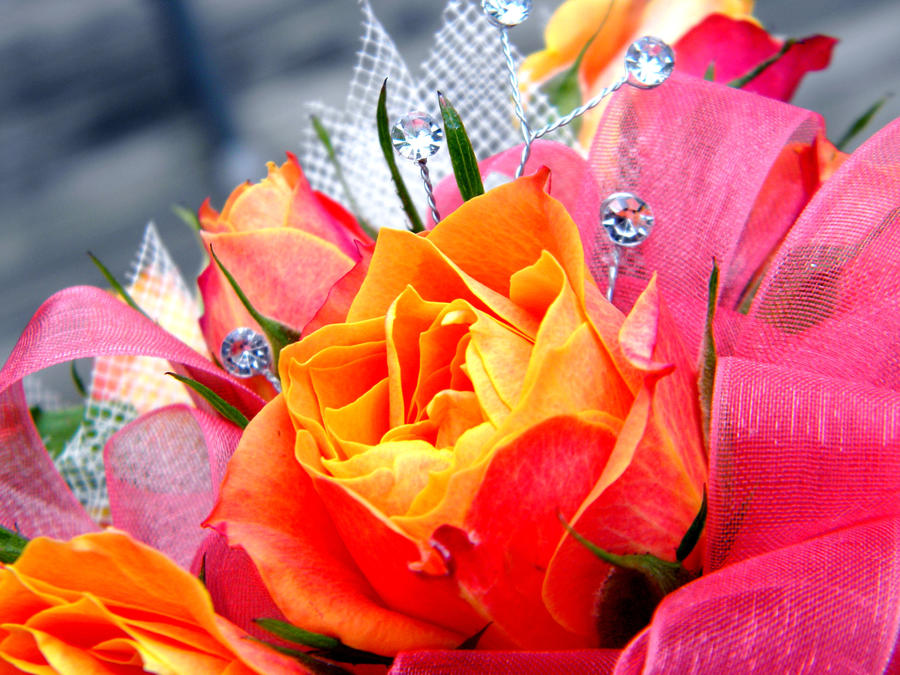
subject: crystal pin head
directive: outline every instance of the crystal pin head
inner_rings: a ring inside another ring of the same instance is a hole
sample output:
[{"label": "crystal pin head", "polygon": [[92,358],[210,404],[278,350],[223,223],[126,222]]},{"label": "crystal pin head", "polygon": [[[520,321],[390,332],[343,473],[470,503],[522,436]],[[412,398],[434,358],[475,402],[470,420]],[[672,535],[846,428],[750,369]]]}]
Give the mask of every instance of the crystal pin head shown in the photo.
[{"label": "crystal pin head", "polygon": [[265,373],[271,364],[271,350],[264,336],[247,327],[240,327],[230,331],[223,341],[220,350],[221,361],[225,370],[235,377],[246,378]]},{"label": "crystal pin head", "polygon": [[606,230],[611,241],[618,246],[631,247],[639,245],[649,236],[654,224],[654,218],[647,203],[632,193],[618,192],[610,195],[602,202],[600,215],[602,224]]},{"label": "crystal pin head", "polygon": [[441,147],[443,143],[443,131],[431,116],[423,112],[413,111],[400,118],[393,126],[390,134],[393,145],[396,151],[405,158],[414,161],[421,161],[435,154]]},{"label": "crystal pin head", "polygon": [[660,39],[646,35],[632,43],[627,50],[625,58],[625,66],[628,77],[628,83],[639,88],[653,88],[663,83],[672,73],[674,66],[674,53],[670,46]]},{"label": "crystal pin head", "polygon": [[482,0],[481,4],[484,12],[490,21],[494,24],[501,27],[512,27],[520,24],[526,20],[530,12],[532,3],[531,0]]}]

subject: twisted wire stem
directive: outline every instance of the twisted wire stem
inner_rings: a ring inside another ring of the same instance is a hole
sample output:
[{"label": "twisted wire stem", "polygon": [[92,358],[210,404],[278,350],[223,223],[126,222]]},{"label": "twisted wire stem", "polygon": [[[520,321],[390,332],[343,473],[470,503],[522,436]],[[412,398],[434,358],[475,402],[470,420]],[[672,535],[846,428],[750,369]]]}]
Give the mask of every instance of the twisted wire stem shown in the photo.
[{"label": "twisted wire stem", "polygon": [[608,270],[608,286],[606,296],[607,300],[612,304],[618,273],[620,260],[621,250],[618,245],[614,245],[613,250],[613,261]]},{"label": "twisted wire stem", "polygon": [[623,86],[627,81],[627,76],[623,75],[621,78],[611,85],[601,90],[596,96],[586,103],[574,109],[568,114],[553,122],[533,132],[532,133],[532,139],[537,139],[555,130],[572,122],[572,121],[600,104],[603,99]]},{"label": "twisted wire stem", "polygon": [[516,63],[513,57],[509,40],[508,29],[501,26],[499,30],[504,58],[508,75],[508,79],[514,104],[515,114],[519,122],[524,144],[519,166],[515,175],[516,179],[521,176],[530,153],[532,143],[534,138],[525,114],[519,86]]},{"label": "twisted wire stem", "polygon": [[282,392],[282,387],[281,382],[277,375],[270,370],[271,369],[266,368],[262,373],[277,392],[280,393]]},{"label": "twisted wire stem", "polygon": [[440,220],[440,216],[435,202],[432,183],[430,177],[429,171],[427,167],[427,160],[423,158],[418,161],[420,169],[420,173],[425,189],[427,202],[430,210],[433,221],[436,225]]}]

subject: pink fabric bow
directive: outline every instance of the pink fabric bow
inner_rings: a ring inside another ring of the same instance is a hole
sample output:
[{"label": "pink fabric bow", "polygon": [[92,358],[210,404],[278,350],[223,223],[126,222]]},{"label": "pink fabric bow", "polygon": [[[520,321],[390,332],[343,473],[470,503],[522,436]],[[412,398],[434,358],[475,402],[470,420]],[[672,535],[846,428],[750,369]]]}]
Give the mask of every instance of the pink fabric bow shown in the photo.
[{"label": "pink fabric bow", "polygon": [[[650,625],[623,650],[515,653],[465,651],[403,653],[396,659],[392,675],[434,672],[485,673],[797,672],[831,668],[841,672],[895,672],[900,662],[894,654],[900,618],[900,358],[900,119],[863,145],[809,201],[812,190],[778,183],[798,143],[811,145],[821,132],[822,120],[812,113],[755,95],[677,75],[655,91],[620,91],[605,113],[589,157],[591,174],[573,211],[599,282],[604,285],[608,244],[598,225],[598,199],[619,189],[634,192],[651,204],[657,225],[649,239],[622,263],[615,304],[629,307],[652,272],[686,342],[699,353],[706,309],[707,282],[714,258],[720,267],[719,307],[714,327],[719,355],[712,414],[709,502],[704,554],[704,576],[663,599]],[[766,270],[747,316],[736,311],[758,268]]]}]

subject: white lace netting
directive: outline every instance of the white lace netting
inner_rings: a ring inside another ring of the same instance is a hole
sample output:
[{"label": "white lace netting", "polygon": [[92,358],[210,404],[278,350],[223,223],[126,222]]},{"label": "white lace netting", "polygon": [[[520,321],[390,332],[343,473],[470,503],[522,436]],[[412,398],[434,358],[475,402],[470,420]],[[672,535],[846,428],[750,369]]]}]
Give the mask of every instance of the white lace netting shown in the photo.
[{"label": "white lace netting", "polygon": [[[420,77],[414,77],[367,0],[360,0],[363,35],[344,111],[314,103],[306,105],[306,113],[317,115],[328,131],[362,217],[377,227],[406,228],[407,223],[379,145],[375,120],[376,105],[384,78],[388,78],[388,114],[391,121],[412,110],[422,110],[440,119],[436,91],[441,90],[461,115],[477,156],[482,159],[522,142],[514,111],[499,34],[484,16],[478,1],[449,0]],[[103,464],[103,448],[110,436],[139,415],[166,405],[190,400],[182,385],[164,376],[170,365],[157,359],[121,356],[96,358],[82,424],[55,463],[78,499],[98,523],[109,522],[109,504]],[[128,278],[127,290],[147,314],[180,339],[203,354],[207,351],[197,321],[200,314],[199,304],[183,280],[160,239],[155,227],[150,223]],[[309,121],[303,129],[300,154],[302,167],[312,186],[345,204],[350,203],[323,146]],[[542,93],[529,90],[527,114],[533,127],[542,126],[559,115]],[[416,164],[397,158],[409,190],[425,218],[428,209]],[[452,172],[448,155],[444,149],[427,162],[435,184]],[[554,137],[573,146],[576,140],[565,127]],[[522,59],[513,46],[513,58],[517,63]]]},{"label": "white lace netting", "polygon": [[[477,157],[483,159],[522,142],[511,97],[498,29],[488,22],[477,2],[470,0],[448,0],[430,53],[422,65],[419,78],[411,73],[395,44],[376,17],[368,0],[359,0],[363,16],[362,42],[343,112],[318,103],[307,104],[306,112],[319,118],[328,131],[340,164],[363,218],[377,227],[405,228],[407,224],[379,146],[375,118],[376,106],[383,81],[388,80],[387,110],[390,122],[413,110],[422,110],[440,120],[436,91],[441,91],[457,110],[465,126]],[[304,125],[300,152],[301,164],[312,186],[342,202],[348,201],[326,152],[310,122]],[[559,115],[541,92],[528,91],[526,112],[533,127],[542,126]],[[398,159],[398,164],[413,198],[425,219],[427,207],[416,163]],[[448,154],[445,148],[427,161],[435,184],[452,172]],[[574,145],[570,130],[562,128],[554,138]],[[513,46],[514,61],[522,60]]]},{"label": "white lace netting", "polygon": [[[56,461],[57,467],[75,495],[97,522],[109,522],[109,504],[103,462],[103,447],[113,434],[139,415],[167,405],[191,402],[182,384],[165,375],[172,367],[165,361],[148,357],[116,356],[95,359],[82,425],[67,443]],[[199,304],[184,281],[162,242],[154,225],[150,223],[146,228],[142,242],[128,275],[127,291],[144,311],[168,331],[196,350],[205,353],[206,349],[198,321],[200,314]]]}]

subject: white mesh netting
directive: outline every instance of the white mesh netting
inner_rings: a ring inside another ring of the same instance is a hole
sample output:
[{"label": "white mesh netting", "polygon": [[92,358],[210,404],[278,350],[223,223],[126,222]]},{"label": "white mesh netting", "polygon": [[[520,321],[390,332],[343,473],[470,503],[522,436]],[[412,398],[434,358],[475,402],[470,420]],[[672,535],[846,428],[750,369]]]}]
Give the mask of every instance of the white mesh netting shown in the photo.
[{"label": "white mesh netting", "polygon": [[[411,73],[390,36],[381,25],[367,0],[361,0],[363,33],[358,62],[354,70],[344,111],[338,111],[321,104],[309,104],[306,111],[319,117],[329,133],[343,171],[366,220],[377,227],[405,228],[407,224],[379,146],[375,120],[376,106],[384,78],[388,79],[387,111],[390,123],[411,110],[422,110],[440,119],[436,92],[441,90],[460,114],[479,161],[515,145],[522,140],[511,97],[498,30],[484,16],[479,3],[469,0],[449,0],[443,13],[442,22],[418,77]],[[306,124],[300,150],[301,164],[312,186],[342,201],[347,201],[334,169],[311,124]],[[544,95],[530,90],[526,114],[535,129],[559,117]],[[424,218],[427,207],[416,163],[398,160],[399,168]],[[446,149],[428,160],[428,166],[435,184],[452,172]],[[574,145],[574,138],[568,128],[562,128],[554,138]],[[513,46],[514,60],[522,60]]]},{"label": "white mesh netting", "polygon": [[[319,117],[328,131],[355,201],[362,206],[361,216],[377,227],[405,228],[407,224],[379,146],[374,114],[383,80],[388,77],[388,114],[391,121],[412,110],[423,110],[439,119],[436,91],[442,91],[462,117],[478,158],[484,159],[521,142],[521,131],[516,120],[498,31],[484,16],[479,3],[471,0],[448,0],[431,51],[415,78],[390,36],[379,22],[367,0],[360,0],[363,30],[358,61],[351,79],[346,105],[341,112],[313,102],[306,111]],[[58,468],[81,503],[98,523],[108,522],[109,506],[103,463],[103,448],[112,435],[139,415],[169,404],[190,400],[182,385],[164,376],[169,365],[153,358],[119,356],[98,358],[95,362],[83,423],[56,461]],[[197,321],[201,311],[162,243],[154,225],[149,225],[129,276],[127,290],[147,314],[174,335],[201,353],[207,352]],[[310,124],[305,125],[301,148],[301,163],[312,186],[347,204],[348,200],[324,147]],[[557,119],[558,113],[541,92],[528,91],[526,113],[533,128]],[[400,169],[424,217],[428,208],[415,163],[399,160]],[[451,173],[450,158],[445,150],[429,160],[429,169],[435,184]],[[555,138],[573,146],[576,140],[568,128],[555,132]],[[522,60],[513,45],[514,61]]]},{"label": "white mesh netting", "polygon": [[[164,374],[172,368],[165,361],[148,357],[115,356],[96,358],[94,365],[82,424],[55,462],[58,468],[75,495],[98,523],[109,522],[109,505],[103,463],[103,447],[112,435],[137,416],[163,406],[191,400],[182,385]],[[137,255],[128,274],[127,290],[141,308],[165,329],[196,350],[204,354],[206,349],[198,323],[200,309],[163,244],[154,225],[150,222],[147,226]]]}]

